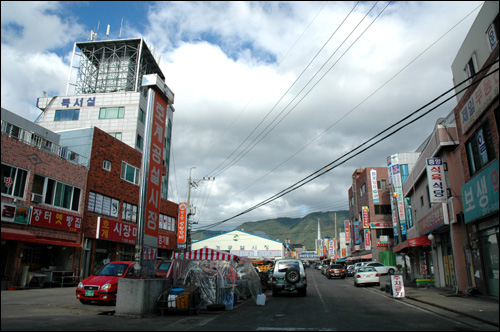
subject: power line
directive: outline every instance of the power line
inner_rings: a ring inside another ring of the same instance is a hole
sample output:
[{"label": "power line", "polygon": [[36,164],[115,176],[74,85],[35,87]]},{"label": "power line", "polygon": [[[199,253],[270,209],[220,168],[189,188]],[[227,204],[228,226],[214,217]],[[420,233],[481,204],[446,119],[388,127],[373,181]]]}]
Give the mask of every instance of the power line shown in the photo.
[{"label": "power line", "polygon": [[[436,44],[443,38],[454,29],[482,5],[475,8],[446,32],[433,42],[406,65],[397,72],[378,88],[348,112],[339,119],[332,124],[308,143],[289,157],[283,161],[267,173],[231,197],[225,200],[221,204],[237,196],[270,174],[290,160],[306,148],[345,118],[377,93],[390,82],[400,74],[431,48]],[[294,107],[295,108],[311,91],[319,82],[319,80],[307,93]],[[330,68],[323,76],[320,80],[331,70],[336,63],[330,67]],[[345,55],[346,51],[341,57]]]},{"label": "power line", "polygon": [[[241,212],[234,216],[208,226],[204,227],[205,230],[222,224],[228,221],[245,214],[270,203],[281,197],[286,195],[300,188],[306,184],[329,172],[353,158],[398,132],[404,128],[415,122],[450,100],[469,88],[472,86],[468,86],[464,88],[450,97],[441,102],[405,124],[402,125],[386,135],[362,149],[361,148],[386,132],[395,126],[407,120],[448,94],[452,91],[470,80],[469,78],[448,90],[428,103],[392,125],[383,130],[371,138],[361,144],[351,151],[345,154],[299,181],[267,199],[256,205]],[[478,75],[491,67],[491,65],[476,73],[472,78],[474,79]],[[485,76],[473,84],[477,84],[483,79],[498,71],[498,68],[491,73]],[[360,148],[361,150],[345,159],[341,160],[349,155]]]},{"label": "power line", "polygon": [[[329,42],[352,13],[358,4],[358,1],[341,23],[335,30],[306,66],[300,74],[287,90],[279,99],[266,115],[237,148],[221,163],[212,171],[208,174],[213,174],[213,176],[217,177],[235,164],[240,160],[262,140],[261,138],[255,145],[251,146],[269,127],[286,110],[287,106],[252,140],[231,162],[222,167],[222,165],[228,161],[250,138],[253,133],[258,129],[267,118],[271,114],[292,88],[299,80],[324,48]],[[376,3],[375,4],[360,22],[353,31],[354,31],[373,9],[375,7]],[[277,126],[273,126],[264,137],[273,129]],[[311,79],[299,93],[310,83]],[[324,67],[325,63],[320,69],[320,70]],[[327,62],[332,58],[330,57]],[[316,73],[313,78],[318,74]]]}]

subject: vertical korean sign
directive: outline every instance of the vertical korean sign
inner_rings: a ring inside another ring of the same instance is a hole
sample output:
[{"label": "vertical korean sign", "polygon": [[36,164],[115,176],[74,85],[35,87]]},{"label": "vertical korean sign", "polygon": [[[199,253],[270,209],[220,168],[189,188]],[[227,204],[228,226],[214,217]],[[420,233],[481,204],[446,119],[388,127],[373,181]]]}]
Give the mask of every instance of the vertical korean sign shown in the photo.
[{"label": "vertical korean sign", "polygon": [[141,168],[142,172],[141,183],[139,213],[139,224],[138,241],[136,249],[136,270],[140,271],[141,276],[151,277],[155,275],[155,268],[158,246],[158,234],[160,210],[161,188],[161,184],[163,165],[163,143],[165,135],[168,102],[170,98],[168,89],[163,81],[155,74],[151,75],[144,75],[142,85],[149,88],[148,93],[148,102],[146,116],[145,136]]},{"label": "vertical korean sign", "polygon": [[404,287],[403,276],[401,275],[392,275],[391,277],[391,281],[393,293],[394,298],[404,298],[405,296],[405,291]]},{"label": "vertical korean sign", "polygon": [[186,241],[187,219],[187,203],[184,202],[179,204],[178,225],[178,239],[177,237],[178,248],[186,248]]},{"label": "vertical korean sign", "polygon": [[442,158],[427,158],[426,161],[426,168],[428,180],[429,187],[430,203],[446,203],[446,186]]}]

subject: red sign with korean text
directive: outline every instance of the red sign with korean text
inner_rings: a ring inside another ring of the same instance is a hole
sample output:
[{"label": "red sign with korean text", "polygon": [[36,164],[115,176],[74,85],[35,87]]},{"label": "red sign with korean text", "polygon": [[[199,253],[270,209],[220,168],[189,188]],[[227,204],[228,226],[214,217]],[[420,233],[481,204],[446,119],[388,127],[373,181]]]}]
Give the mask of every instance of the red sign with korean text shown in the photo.
[{"label": "red sign with korean text", "polygon": [[370,226],[369,214],[369,210],[367,206],[363,206],[362,209],[363,227],[364,228],[369,228]]},{"label": "red sign with korean text", "polygon": [[82,218],[78,216],[37,207],[33,207],[31,213],[30,223],[34,225],[58,229],[67,231],[76,232],[82,232]]},{"label": "red sign with korean text", "polygon": [[177,243],[186,243],[187,218],[187,203],[181,203],[179,204],[178,225],[178,236]]},{"label": "red sign with korean text", "polygon": [[170,247],[170,239],[168,235],[159,233],[158,236],[158,249],[174,249]]},{"label": "red sign with korean text", "polygon": [[155,93],[152,124],[150,136],[151,141],[148,165],[148,170],[147,187],[145,213],[144,235],[149,236],[153,239],[157,239],[158,235],[159,221],[161,184],[163,163],[163,147],[165,124],[167,113],[167,103],[158,93],[151,91]]},{"label": "red sign with korean text", "polygon": [[98,221],[96,238],[98,239],[124,243],[129,244],[136,244],[137,232],[137,226],[128,224],[121,222],[102,218],[98,216]]}]

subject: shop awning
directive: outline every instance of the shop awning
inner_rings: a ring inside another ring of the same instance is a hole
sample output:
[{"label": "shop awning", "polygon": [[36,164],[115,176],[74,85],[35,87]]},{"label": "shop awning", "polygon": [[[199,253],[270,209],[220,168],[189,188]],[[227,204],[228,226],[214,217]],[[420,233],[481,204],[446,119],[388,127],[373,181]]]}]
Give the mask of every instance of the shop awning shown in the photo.
[{"label": "shop awning", "polygon": [[372,254],[370,253],[371,254],[367,254],[360,257],[360,259],[372,259]]},{"label": "shop awning", "polygon": [[405,252],[407,252],[409,247],[416,247],[421,246],[430,245],[431,243],[427,236],[421,236],[419,237],[410,239],[403,242],[394,247],[393,250],[394,253]]},{"label": "shop awning", "polygon": [[421,236],[416,238],[408,239],[409,247],[415,247],[420,246],[431,245],[431,241],[427,238],[429,237],[425,235],[426,236]]},{"label": "shop awning", "polygon": [[1,230],[1,239],[18,241],[36,243],[40,243],[50,245],[54,245],[74,247],[81,247],[80,243],[68,240],[59,239],[42,237],[36,235],[29,231],[10,228],[6,228],[2,227]]}]

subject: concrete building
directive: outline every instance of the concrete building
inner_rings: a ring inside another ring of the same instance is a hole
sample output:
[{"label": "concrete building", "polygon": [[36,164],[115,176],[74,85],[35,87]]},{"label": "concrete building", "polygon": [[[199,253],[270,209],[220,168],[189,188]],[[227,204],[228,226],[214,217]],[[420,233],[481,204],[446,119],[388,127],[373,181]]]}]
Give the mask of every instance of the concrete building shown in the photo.
[{"label": "concrete building", "polygon": [[498,258],[499,248],[498,244],[499,230],[499,126],[499,48],[498,44],[499,24],[499,2],[485,2],[458,53],[452,67],[455,81],[459,81],[463,76],[460,72],[460,68],[470,68],[471,64],[477,65],[479,74],[471,78],[469,87],[459,98],[454,111],[457,127],[461,163],[465,182],[457,196],[461,196],[468,244],[464,249],[467,260],[468,279],[471,286],[476,288],[484,295],[499,296],[499,263]]},{"label": "concrete building", "polygon": [[288,251],[285,243],[265,237],[239,230],[233,230],[228,232],[210,237],[202,240],[196,241],[192,243],[192,250],[195,250],[206,247],[231,253],[239,256],[248,257],[252,259],[259,258],[275,259],[285,257],[290,257],[291,252]]},{"label": "concrete building", "polygon": [[462,207],[460,200],[456,195],[463,183],[463,178],[458,149],[458,136],[453,112],[445,118],[438,119],[432,133],[423,143],[419,150],[421,154],[412,169],[402,187],[405,202],[404,206],[407,216],[406,225],[407,229],[406,240],[394,247],[394,252],[399,254],[403,253],[409,257],[410,269],[406,270],[408,279],[414,281],[418,284],[434,284],[438,287],[457,288],[463,292],[467,287],[467,276],[465,272],[466,258],[462,249],[466,242],[464,224],[461,217]]},{"label": "concrete building", "polygon": [[348,262],[363,260],[372,260],[381,262],[390,265],[394,265],[395,261],[390,252],[387,241],[381,241],[385,235],[390,241],[394,241],[392,220],[391,217],[391,201],[389,183],[388,171],[386,167],[368,167],[370,168],[358,169],[352,174],[352,185],[349,189],[348,194],[349,199],[350,237],[350,252],[351,256],[348,260]]},{"label": "concrete building", "polygon": [[[37,107],[43,112],[37,121],[38,124],[60,134],[64,143],[72,149],[88,157],[88,142],[82,142],[79,137],[80,129],[97,127],[131,147],[142,152],[145,139],[145,126],[147,99],[146,90],[142,88],[143,75],[156,74],[165,82],[165,78],[153,55],[143,39],[121,39],[117,40],[88,41],[75,43],[66,94],[65,96],[46,96],[38,98]],[[164,132],[164,153],[161,196],[168,199],[168,182],[173,113],[174,94],[167,88],[169,97],[167,119]]]}]

